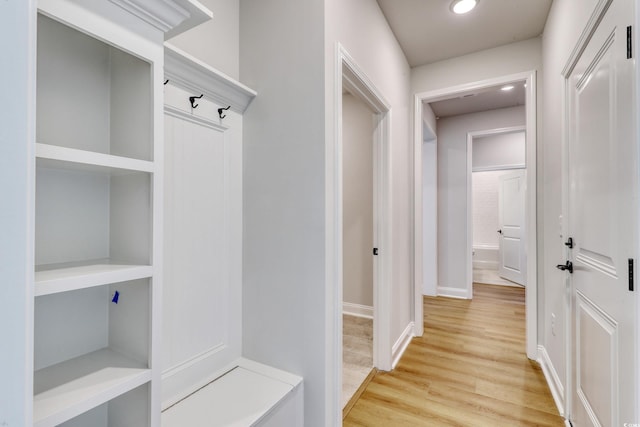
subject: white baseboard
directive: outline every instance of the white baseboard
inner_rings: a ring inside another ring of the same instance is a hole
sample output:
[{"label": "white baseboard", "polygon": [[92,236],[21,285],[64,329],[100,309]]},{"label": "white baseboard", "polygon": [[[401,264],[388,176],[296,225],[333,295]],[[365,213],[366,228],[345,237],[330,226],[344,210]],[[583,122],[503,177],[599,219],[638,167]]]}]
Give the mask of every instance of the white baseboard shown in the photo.
[{"label": "white baseboard", "polygon": [[442,286],[438,286],[437,291],[438,296],[454,298],[463,299],[469,299],[471,298],[467,289],[458,288]]},{"label": "white baseboard", "polygon": [[543,373],[559,412],[561,416],[565,416],[564,404],[565,400],[564,388],[560,379],[556,371],[544,346],[538,344],[538,362],[542,369]]},{"label": "white baseboard", "polygon": [[373,307],[353,303],[343,302],[343,315],[348,315],[370,319],[373,319],[374,315],[374,311]]},{"label": "white baseboard", "polygon": [[414,322],[410,322],[395,343],[392,348],[392,369],[394,369],[400,360],[406,349],[410,343],[412,338],[414,337],[413,333],[414,327]]}]

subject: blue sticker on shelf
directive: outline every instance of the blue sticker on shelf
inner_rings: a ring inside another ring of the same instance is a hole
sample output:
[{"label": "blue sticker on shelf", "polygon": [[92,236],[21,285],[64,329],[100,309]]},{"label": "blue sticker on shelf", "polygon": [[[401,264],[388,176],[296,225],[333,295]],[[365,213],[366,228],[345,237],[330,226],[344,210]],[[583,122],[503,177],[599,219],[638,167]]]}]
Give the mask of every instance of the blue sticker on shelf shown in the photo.
[{"label": "blue sticker on shelf", "polygon": [[112,302],[117,304],[118,302],[119,296],[119,292],[117,291],[116,290],[112,299]]}]

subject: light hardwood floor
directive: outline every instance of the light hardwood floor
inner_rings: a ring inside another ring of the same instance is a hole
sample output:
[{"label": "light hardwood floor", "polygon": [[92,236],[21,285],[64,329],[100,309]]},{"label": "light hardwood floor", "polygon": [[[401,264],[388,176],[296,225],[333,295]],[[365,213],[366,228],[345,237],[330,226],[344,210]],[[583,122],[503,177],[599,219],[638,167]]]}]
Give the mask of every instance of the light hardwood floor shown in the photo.
[{"label": "light hardwood floor", "polygon": [[527,359],[525,352],[525,323],[524,288],[474,284],[474,297],[472,301],[435,297],[424,297],[424,337],[414,338],[395,370],[389,373],[378,372],[345,418],[343,425],[372,427],[433,426],[495,427],[508,426],[564,426],[563,418],[559,415],[538,364]]}]

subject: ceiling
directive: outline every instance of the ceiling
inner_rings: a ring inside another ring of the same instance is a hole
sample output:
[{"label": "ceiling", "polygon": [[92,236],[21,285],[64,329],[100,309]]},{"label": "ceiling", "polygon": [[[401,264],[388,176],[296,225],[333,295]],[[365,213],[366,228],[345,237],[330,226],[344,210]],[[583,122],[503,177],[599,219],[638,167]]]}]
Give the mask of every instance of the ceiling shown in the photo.
[{"label": "ceiling", "polygon": [[455,15],[450,10],[451,0],[377,0],[380,7],[406,56],[411,67],[430,63],[535,37],[542,34],[552,0],[480,0],[476,8],[466,15]]},{"label": "ceiling", "polygon": [[[427,64],[539,36],[543,30],[553,0],[479,0],[476,8],[466,15],[456,15],[450,11],[451,0],[377,0],[411,67]],[[436,116],[440,118],[525,104],[525,90],[522,82],[509,92],[500,91],[500,86],[478,90],[430,104]]]},{"label": "ceiling", "polygon": [[526,99],[524,81],[522,82],[511,84],[515,87],[509,91],[501,91],[502,85],[482,89],[460,95],[454,98],[429,103],[436,117],[441,118],[464,114],[510,107],[525,105]]}]

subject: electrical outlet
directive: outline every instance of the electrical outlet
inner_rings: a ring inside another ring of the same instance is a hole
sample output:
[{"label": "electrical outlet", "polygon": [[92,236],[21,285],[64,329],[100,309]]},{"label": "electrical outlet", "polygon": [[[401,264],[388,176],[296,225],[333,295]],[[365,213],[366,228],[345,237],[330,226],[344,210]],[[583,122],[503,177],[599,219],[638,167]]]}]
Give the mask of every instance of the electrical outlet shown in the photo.
[{"label": "electrical outlet", "polygon": [[552,313],[551,316],[551,331],[553,336],[557,335],[556,334],[556,330],[555,328],[556,322],[556,317],[554,313]]}]

